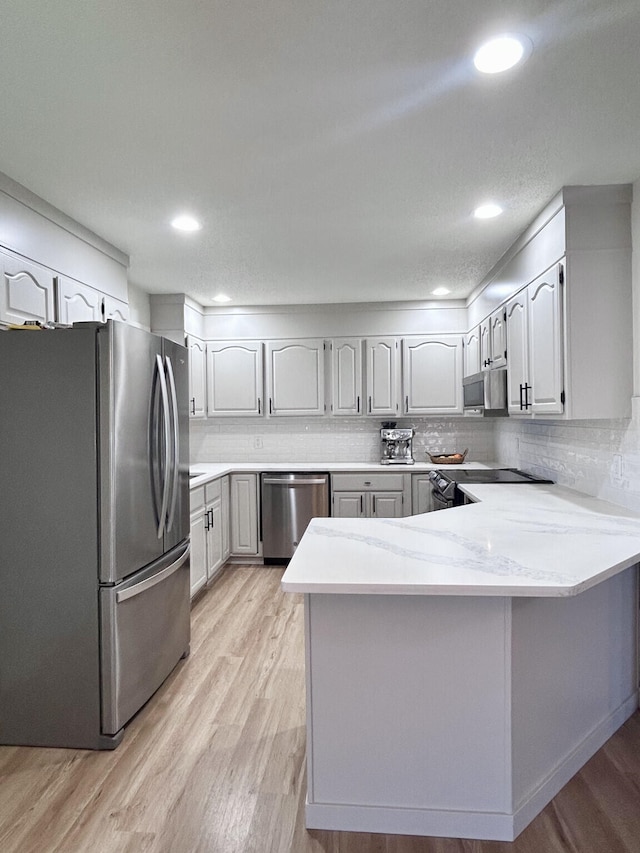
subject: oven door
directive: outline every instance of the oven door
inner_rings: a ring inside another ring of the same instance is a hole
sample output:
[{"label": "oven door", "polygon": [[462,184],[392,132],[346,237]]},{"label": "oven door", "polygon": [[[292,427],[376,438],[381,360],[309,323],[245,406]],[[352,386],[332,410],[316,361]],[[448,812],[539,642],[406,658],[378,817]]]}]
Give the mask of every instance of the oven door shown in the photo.
[{"label": "oven door", "polygon": [[438,510],[450,508],[454,506],[453,501],[448,499],[441,494],[435,487],[432,491],[432,501],[433,511]]}]

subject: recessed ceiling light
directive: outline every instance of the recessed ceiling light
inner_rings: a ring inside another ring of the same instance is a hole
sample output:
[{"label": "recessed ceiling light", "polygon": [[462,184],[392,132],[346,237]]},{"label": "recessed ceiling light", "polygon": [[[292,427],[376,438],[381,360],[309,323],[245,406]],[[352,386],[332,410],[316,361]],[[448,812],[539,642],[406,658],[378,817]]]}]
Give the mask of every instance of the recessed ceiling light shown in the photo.
[{"label": "recessed ceiling light", "polygon": [[216,296],[212,297],[212,301],[219,303],[227,303],[233,300],[232,299],[232,298],[226,295],[221,293],[222,294],[217,294]]},{"label": "recessed ceiling light", "polygon": [[477,50],[474,56],[474,64],[477,70],[483,73],[490,74],[498,73],[508,70],[530,55],[532,44],[526,37],[504,34],[485,43]]},{"label": "recessed ceiling light", "polygon": [[172,227],[179,231],[190,232],[200,230],[202,226],[195,218],[189,215],[184,214],[176,217],[171,221]]},{"label": "recessed ceiling light", "polygon": [[479,219],[489,219],[500,215],[503,211],[502,207],[494,203],[486,203],[476,208],[474,212],[474,216]]},{"label": "recessed ceiling light", "polygon": [[444,287],[438,287],[432,291],[432,295],[439,296],[444,296],[449,294],[450,290]]}]

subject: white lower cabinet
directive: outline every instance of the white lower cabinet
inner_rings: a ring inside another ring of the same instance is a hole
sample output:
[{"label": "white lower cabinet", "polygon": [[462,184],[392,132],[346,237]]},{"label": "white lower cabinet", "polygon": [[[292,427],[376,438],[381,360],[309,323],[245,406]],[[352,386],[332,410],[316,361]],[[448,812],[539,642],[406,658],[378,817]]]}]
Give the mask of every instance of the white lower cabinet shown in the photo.
[{"label": "white lower cabinet", "polygon": [[230,474],[230,508],[231,554],[235,556],[255,556],[259,554],[258,501],[258,474],[250,473],[248,474]]},{"label": "white lower cabinet", "polygon": [[355,474],[332,474],[332,516],[344,518],[403,518],[405,505],[404,494],[404,474],[377,474],[367,475]]},{"label": "white lower cabinet", "polygon": [[224,477],[191,490],[190,496],[191,518],[191,594],[192,598],[206,583],[210,582],[216,577],[229,555],[229,477]]},{"label": "white lower cabinet", "polygon": [[428,475],[414,474],[412,477],[411,515],[415,515],[433,511],[432,485]]},{"label": "white lower cabinet", "polygon": [[190,567],[190,589],[192,597],[203,587],[207,579],[207,558],[206,554],[207,542],[207,533],[205,527],[205,499],[204,486],[190,490],[190,524],[191,544]]}]

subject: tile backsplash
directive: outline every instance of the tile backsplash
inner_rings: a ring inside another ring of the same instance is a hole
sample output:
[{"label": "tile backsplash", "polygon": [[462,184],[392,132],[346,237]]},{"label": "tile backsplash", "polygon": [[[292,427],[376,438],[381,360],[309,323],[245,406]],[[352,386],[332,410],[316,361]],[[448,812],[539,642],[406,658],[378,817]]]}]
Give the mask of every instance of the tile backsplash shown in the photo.
[{"label": "tile backsplash", "polygon": [[[518,468],[640,512],[640,398],[634,398],[634,416],[630,419],[556,422],[509,419],[422,418],[398,420],[398,424],[415,426],[414,453],[415,461],[425,461],[425,451],[454,452],[469,448],[469,459]],[[326,418],[245,419],[241,418],[192,420],[190,426],[191,462],[377,462],[380,457],[378,421],[359,418]]]},{"label": "tile backsplash", "polygon": [[[256,462],[260,461],[329,462],[378,462],[380,457],[379,435],[380,421],[360,418],[327,418],[302,418],[260,419],[252,420],[244,418],[192,420],[190,428],[191,459],[192,463],[224,461]],[[398,420],[398,425],[415,426],[414,453],[415,461],[425,461],[425,451],[454,452],[469,448],[469,458],[478,461],[492,461],[494,457],[493,427],[489,421],[456,418],[418,418]]]},{"label": "tile backsplash", "polygon": [[498,463],[507,467],[517,467],[536,475],[546,477],[560,484],[640,512],[640,413],[639,398],[634,398],[634,416],[630,419],[554,422],[532,421],[523,422],[512,419],[496,420],[494,428],[495,458]]}]

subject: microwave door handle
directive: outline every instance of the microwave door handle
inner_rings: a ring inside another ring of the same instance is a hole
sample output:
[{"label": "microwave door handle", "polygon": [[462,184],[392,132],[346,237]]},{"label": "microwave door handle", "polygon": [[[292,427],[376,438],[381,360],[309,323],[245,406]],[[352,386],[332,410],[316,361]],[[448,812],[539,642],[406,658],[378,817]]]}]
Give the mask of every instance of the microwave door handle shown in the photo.
[{"label": "microwave door handle", "polygon": [[169,440],[170,430],[170,416],[168,394],[166,379],[161,357],[160,355],[156,355],[156,363],[158,371],[158,376],[161,390],[164,446],[164,468],[162,474],[162,502],[159,516],[157,538],[162,538],[165,526],[169,493],[169,480],[170,456],[171,450]]},{"label": "microwave door handle", "polygon": [[171,503],[168,518],[167,532],[171,532],[175,518],[175,513],[179,481],[179,425],[177,399],[175,380],[171,359],[167,356],[165,360],[167,368],[168,386],[171,399],[171,410],[173,429],[172,428],[173,452]]}]

